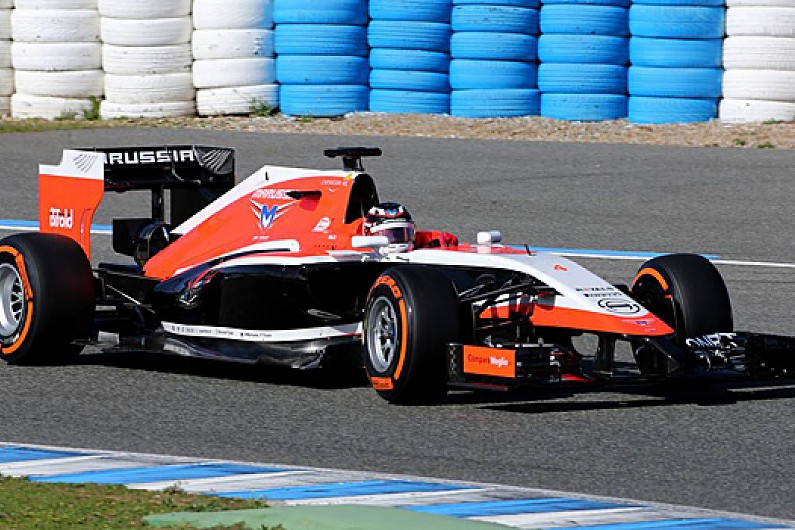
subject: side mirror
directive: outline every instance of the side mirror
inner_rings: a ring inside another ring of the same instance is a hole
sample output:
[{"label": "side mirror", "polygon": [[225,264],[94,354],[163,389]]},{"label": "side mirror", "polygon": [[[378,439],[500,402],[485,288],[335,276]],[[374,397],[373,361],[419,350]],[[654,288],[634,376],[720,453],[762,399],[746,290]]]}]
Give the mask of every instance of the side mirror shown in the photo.
[{"label": "side mirror", "polygon": [[500,231],[485,231],[477,233],[477,243],[480,245],[490,245],[494,243],[498,243],[502,241],[502,235]]},{"label": "side mirror", "polygon": [[390,244],[388,238],[384,236],[353,236],[351,242],[352,247],[358,249],[367,248],[371,248],[375,249],[387,246]]}]

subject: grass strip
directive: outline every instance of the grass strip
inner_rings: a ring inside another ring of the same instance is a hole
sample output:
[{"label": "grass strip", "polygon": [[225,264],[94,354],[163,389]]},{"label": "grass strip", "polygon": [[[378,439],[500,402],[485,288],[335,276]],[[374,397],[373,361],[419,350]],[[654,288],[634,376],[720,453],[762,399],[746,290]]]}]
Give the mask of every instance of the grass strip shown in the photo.
[{"label": "grass strip", "polygon": [[152,528],[142,520],[147,515],[177,512],[201,512],[264,508],[266,504],[261,501],[239,500],[189,494],[174,488],[159,492],[153,492],[128,489],[122,486],[109,486],[35,483],[26,479],[0,476],[0,529],[28,530],[109,529],[125,529]]}]

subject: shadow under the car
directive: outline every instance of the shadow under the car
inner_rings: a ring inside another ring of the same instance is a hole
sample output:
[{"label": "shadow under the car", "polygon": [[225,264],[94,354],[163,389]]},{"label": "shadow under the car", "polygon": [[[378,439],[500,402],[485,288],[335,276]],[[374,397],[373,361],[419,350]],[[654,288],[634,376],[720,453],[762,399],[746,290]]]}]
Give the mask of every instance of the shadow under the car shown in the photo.
[{"label": "shadow under the car", "polygon": [[127,369],[221,379],[236,381],[257,382],[288,386],[297,386],[321,389],[337,389],[367,386],[368,382],[364,370],[341,373],[335,367],[305,370],[270,365],[238,363],[211,359],[196,358],[144,352],[119,353],[121,352],[95,353],[88,352],[81,354],[73,364],[104,366]]},{"label": "shadow under the car", "polygon": [[[795,381],[721,381],[702,381],[700,388],[687,384],[678,387],[672,382],[638,385],[606,385],[596,388],[574,392],[562,393],[545,391],[531,395],[527,393],[513,395],[510,403],[501,404],[483,403],[485,409],[528,414],[535,414],[606,410],[631,409],[692,405],[707,407],[734,405],[743,402],[789,399],[795,398]],[[563,398],[569,398],[575,394],[596,394],[598,393],[610,393],[610,399],[558,401]]]}]

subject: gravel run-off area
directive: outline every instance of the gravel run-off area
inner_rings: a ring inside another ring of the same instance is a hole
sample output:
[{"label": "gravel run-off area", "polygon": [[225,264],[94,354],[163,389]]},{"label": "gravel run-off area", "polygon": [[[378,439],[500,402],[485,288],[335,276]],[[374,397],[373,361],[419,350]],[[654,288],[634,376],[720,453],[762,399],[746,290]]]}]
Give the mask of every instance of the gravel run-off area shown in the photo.
[{"label": "gravel run-off area", "polygon": [[[280,115],[269,117],[174,118],[139,120],[116,120],[105,122],[76,122],[74,126],[125,127],[165,127],[257,132],[383,136],[430,137],[439,138],[472,138],[501,140],[644,144],[682,146],[795,149],[795,122],[768,122],[760,124],[725,124],[717,120],[688,124],[646,125],[632,124],[624,120],[597,122],[569,122],[536,117],[472,119],[435,115],[410,115],[367,113],[357,113],[334,119],[287,117]],[[15,124],[10,120],[0,120],[0,130]],[[70,124],[58,122],[58,128],[68,128]]]}]

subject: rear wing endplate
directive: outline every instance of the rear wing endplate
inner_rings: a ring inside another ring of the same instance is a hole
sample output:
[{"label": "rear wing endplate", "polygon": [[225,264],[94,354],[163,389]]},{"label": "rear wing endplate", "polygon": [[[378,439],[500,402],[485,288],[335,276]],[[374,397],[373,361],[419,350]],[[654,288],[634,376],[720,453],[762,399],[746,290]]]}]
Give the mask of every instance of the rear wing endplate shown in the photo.
[{"label": "rear wing endplate", "polygon": [[106,191],[123,192],[135,190],[146,190],[152,192],[152,219],[165,221],[165,190],[170,190],[170,223],[177,226],[235,186],[235,155],[234,149],[202,146],[162,146],[164,147],[98,148],[64,151],[61,163],[57,166],[40,165],[39,188],[39,220],[41,232],[61,234],[76,240],[90,258],[90,230],[94,214]]}]

